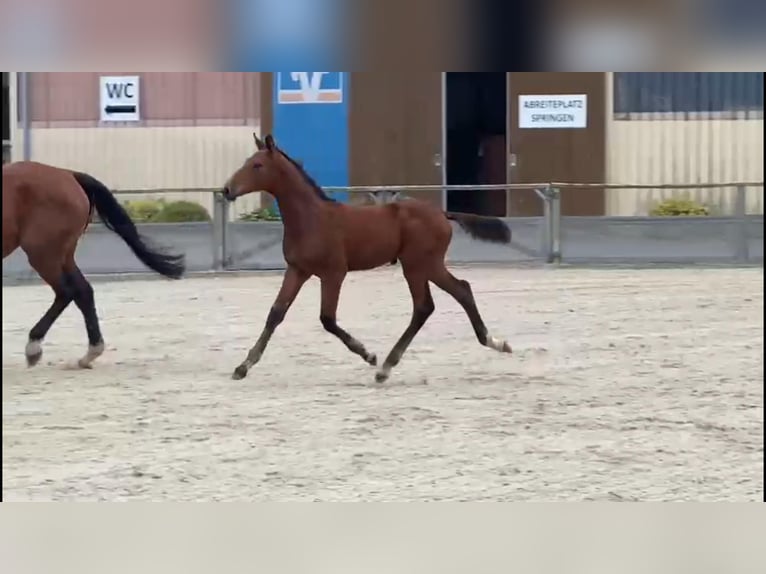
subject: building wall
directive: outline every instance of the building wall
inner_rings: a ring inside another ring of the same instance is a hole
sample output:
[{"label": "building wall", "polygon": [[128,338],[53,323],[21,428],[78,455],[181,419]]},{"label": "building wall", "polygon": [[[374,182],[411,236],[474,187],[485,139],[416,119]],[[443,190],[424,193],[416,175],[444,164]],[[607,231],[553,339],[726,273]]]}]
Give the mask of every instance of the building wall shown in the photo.
[{"label": "building wall", "polygon": [[[510,149],[517,157],[517,166],[511,169],[511,182],[518,183],[563,182],[596,184],[604,182],[606,176],[605,157],[606,133],[604,113],[605,105],[605,77],[603,72],[508,72],[508,80],[510,131]],[[587,98],[587,125],[583,128],[540,129],[524,129],[519,127],[519,98],[521,94],[534,95],[586,94]],[[605,214],[605,191],[600,186],[561,190],[561,210],[563,215],[580,216],[599,216]],[[545,207],[534,190],[510,191],[509,212],[513,215],[542,215]]]},{"label": "building wall", "polygon": [[[607,181],[612,183],[643,184],[763,181],[764,130],[761,93],[760,112],[757,108],[758,94],[746,94],[757,87],[744,82],[740,85],[710,86],[710,91],[717,91],[726,96],[727,100],[747,99],[751,104],[740,103],[739,110],[728,112],[716,109],[706,112],[683,111],[683,107],[692,106],[676,96],[673,103],[663,103],[667,111],[650,108],[651,102],[638,104],[640,111],[629,114],[615,108],[613,73],[607,81]],[[657,202],[670,197],[688,197],[707,204],[722,213],[733,213],[734,190],[707,189],[685,190],[648,189],[644,190],[610,190],[607,194],[607,212],[612,215],[646,215]],[[752,213],[763,213],[763,189],[752,188],[748,194],[748,210]],[[703,93],[689,96],[704,99],[715,108],[722,107]],[[683,87],[669,86],[669,90],[679,92]]]},{"label": "building wall", "polygon": [[[259,132],[262,118],[266,132],[271,128],[270,103],[263,94],[270,94],[270,74],[210,72],[141,73],[142,123],[99,128],[98,115],[98,76],[131,74],[128,72],[74,73],[30,73],[33,160],[91,172],[116,190],[203,190],[220,188],[228,175],[252,152],[252,131]],[[763,137],[762,86],[760,94],[760,109],[727,114],[696,115],[676,110],[654,113],[625,114],[620,101],[615,109],[614,78],[610,72],[606,80],[606,182],[646,184],[763,180]],[[730,210],[734,193],[716,190],[673,191],[657,190],[609,190],[606,196],[606,212],[612,215],[643,215],[657,202],[671,195],[688,195],[726,212]],[[749,194],[748,207],[751,213],[763,213],[763,189],[753,189]],[[235,204],[234,215],[260,207],[260,199],[256,193]],[[17,128],[11,132],[13,160],[22,159],[24,134]],[[208,192],[188,191],[182,197],[200,202],[212,210],[212,197]],[[11,118],[17,117],[16,73],[10,73]],[[721,87],[727,94],[747,93],[754,86]],[[354,184],[375,183],[366,180],[353,161]],[[365,112],[381,116],[378,108]]]},{"label": "building wall", "polygon": [[[32,157],[37,161],[88,172],[101,179],[114,190],[205,190],[220,189],[226,179],[253,150],[252,131],[260,131],[260,74],[194,72],[170,73],[100,72],[96,73],[30,73],[32,144]],[[141,76],[141,123],[99,125],[99,75],[132,75]],[[212,195],[208,192],[190,191],[183,194],[172,193],[172,197],[197,201],[212,211]],[[257,193],[235,203],[234,215],[257,208],[261,203]],[[13,157],[21,160],[24,133],[17,130]]]},{"label": "building wall", "polygon": [[259,117],[260,109],[259,73],[219,72],[51,72],[29,73],[32,128],[72,127],[97,127],[99,123],[99,77],[107,75],[121,76],[136,75],[141,78],[141,122],[126,124],[135,127],[219,125],[238,125]]},{"label": "building wall", "polygon": [[[349,118],[349,172],[351,185],[442,185],[443,174],[440,162],[435,162],[435,155],[443,153],[442,126],[442,72],[417,72],[400,70],[384,75],[371,72],[351,72],[351,98]],[[442,206],[441,191],[409,191],[408,195]]]},{"label": "building wall", "polygon": [[[198,202],[211,212],[213,201],[210,190],[221,189],[227,178],[253,151],[252,131],[260,131],[257,125],[242,126],[159,127],[139,128],[35,128],[32,134],[33,160],[90,173],[116,191],[163,190],[189,190],[182,193],[131,194],[127,199],[150,198],[184,199]],[[232,217],[259,207],[261,202],[257,193],[233,204]],[[24,134],[19,134],[14,149],[15,158],[20,160]]]}]

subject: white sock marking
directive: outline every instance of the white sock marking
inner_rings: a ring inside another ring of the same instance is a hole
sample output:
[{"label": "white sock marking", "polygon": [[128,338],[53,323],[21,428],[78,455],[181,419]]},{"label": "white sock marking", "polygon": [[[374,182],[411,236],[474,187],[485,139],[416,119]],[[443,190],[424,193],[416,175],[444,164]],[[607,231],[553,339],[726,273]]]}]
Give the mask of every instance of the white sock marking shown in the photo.
[{"label": "white sock marking", "polygon": [[25,352],[26,356],[34,356],[40,354],[42,349],[41,345],[41,341],[30,340],[26,345]]},{"label": "white sock marking", "polygon": [[78,361],[78,365],[83,368],[88,368],[94,360],[100,356],[104,351],[105,346],[103,342],[93,346],[89,346],[86,355]]},{"label": "white sock marking", "polygon": [[507,345],[506,341],[491,336],[487,336],[487,346],[499,352],[504,352],[505,346]]}]

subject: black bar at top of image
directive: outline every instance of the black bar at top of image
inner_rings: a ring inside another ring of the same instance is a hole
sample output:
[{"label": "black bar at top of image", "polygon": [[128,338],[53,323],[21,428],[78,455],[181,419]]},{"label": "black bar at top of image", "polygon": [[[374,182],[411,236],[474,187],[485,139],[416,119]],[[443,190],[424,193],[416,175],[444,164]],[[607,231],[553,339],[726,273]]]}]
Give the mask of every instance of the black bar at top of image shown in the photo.
[{"label": "black bar at top of image", "polygon": [[517,0],[513,2],[506,0],[480,0],[476,5],[481,11],[477,23],[478,28],[475,32],[480,43],[478,67],[483,71],[513,70],[518,71],[545,71],[546,59],[543,49],[546,44],[545,29],[546,0]]}]

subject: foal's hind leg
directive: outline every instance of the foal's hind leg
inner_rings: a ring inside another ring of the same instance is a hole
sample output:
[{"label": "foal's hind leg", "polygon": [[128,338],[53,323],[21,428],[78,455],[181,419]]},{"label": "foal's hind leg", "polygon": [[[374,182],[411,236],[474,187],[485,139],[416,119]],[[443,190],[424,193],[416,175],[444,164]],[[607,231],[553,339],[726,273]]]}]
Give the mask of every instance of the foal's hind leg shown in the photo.
[{"label": "foal's hind leg", "polygon": [[364,361],[373,366],[377,365],[377,360],[376,355],[368,352],[362,343],[352,336],[338,325],[336,318],[339,295],[345,274],[337,274],[321,277],[321,303],[320,320],[325,330],[332,334],[342,341],[347,348],[352,352],[360,356]]},{"label": "foal's hind leg", "polygon": [[466,312],[469,318],[479,343],[500,352],[511,353],[511,348],[507,341],[490,336],[477,308],[476,303],[470,285],[467,281],[458,279],[449,272],[445,267],[441,266],[429,279],[443,290],[453,296]]},{"label": "foal's hind leg", "polygon": [[410,323],[392,349],[375,377],[376,382],[382,382],[389,378],[391,369],[398,364],[402,356],[416,335],[434,311],[435,307],[426,275],[419,267],[411,268],[405,265],[404,270],[413,301],[413,310]]}]

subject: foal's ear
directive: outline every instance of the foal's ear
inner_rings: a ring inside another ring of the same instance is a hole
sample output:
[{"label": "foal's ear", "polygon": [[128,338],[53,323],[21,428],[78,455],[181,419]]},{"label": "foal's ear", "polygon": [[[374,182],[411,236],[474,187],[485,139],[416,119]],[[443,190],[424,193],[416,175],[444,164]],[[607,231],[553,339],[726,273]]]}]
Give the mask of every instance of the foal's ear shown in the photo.
[{"label": "foal's ear", "polygon": [[254,131],[253,135],[255,143],[257,149],[260,150],[264,149],[265,145],[264,143],[258,136]]},{"label": "foal's ear", "polygon": [[275,141],[272,135],[268,134],[265,139],[265,146],[268,151],[272,151],[278,148]]}]

